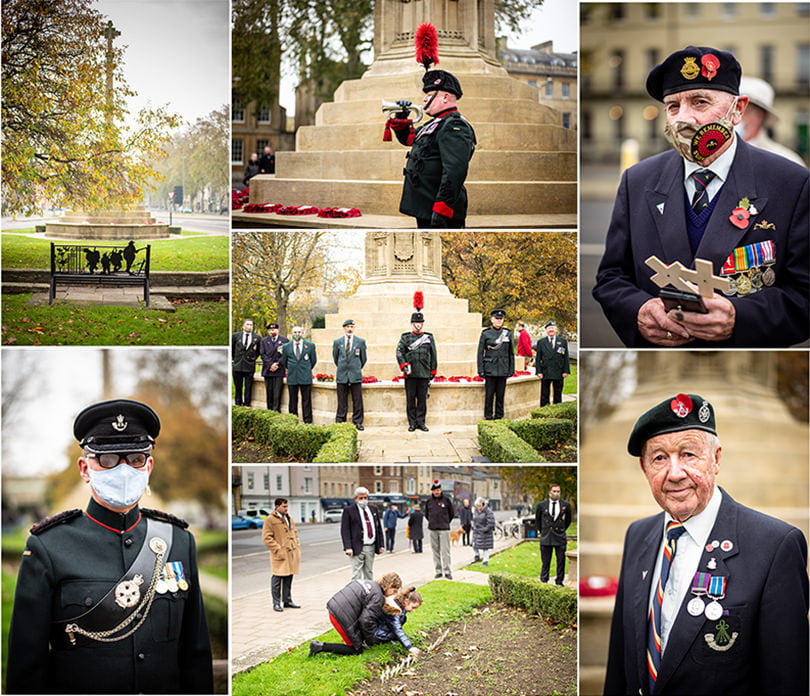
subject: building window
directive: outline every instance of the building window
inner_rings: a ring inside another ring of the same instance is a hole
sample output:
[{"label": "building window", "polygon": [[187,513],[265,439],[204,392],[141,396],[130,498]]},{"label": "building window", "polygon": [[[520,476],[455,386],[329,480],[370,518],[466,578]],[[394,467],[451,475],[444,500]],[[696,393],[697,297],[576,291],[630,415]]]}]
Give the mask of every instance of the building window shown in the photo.
[{"label": "building window", "polygon": [[624,50],[614,50],[609,60],[609,64],[613,71],[613,87],[617,89],[622,89],[624,85]]},{"label": "building window", "polygon": [[270,477],[269,472],[265,472],[263,476],[263,489],[269,491],[270,487]]},{"label": "building window", "polygon": [[276,479],[276,491],[280,492],[282,489],[282,476],[277,474]]},{"label": "building window", "polygon": [[333,498],[335,495],[335,484],[333,481],[331,484],[331,494]]},{"label": "building window", "polygon": [[264,148],[271,144],[270,143],[269,139],[257,139],[256,144],[256,152],[261,155],[264,151]]},{"label": "building window", "polygon": [[580,132],[584,141],[588,141],[592,140],[592,119],[591,112],[587,110],[583,110],[580,114],[579,121]]},{"label": "building window", "polygon": [[562,98],[566,99],[570,98],[570,83],[566,82],[565,82],[563,83],[562,84]]},{"label": "building window", "polygon": [[528,84],[533,87],[537,87],[537,83],[536,80],[530,80],[529,79]]},{"label": "building window", "polygon": [[374,484],[374,492],[377,493],[382,493],[383,491],[383,486],[382,481],[377,480]]},{"label": "building window", "polygon": [[690,19],[697,19],[700,14],[700,3],[684,3],[683,5],[685,12],[685,16]]},{"label": "building window", "polygon": [[231,160],[233,164],[243,164],[243,150],[244,148],[242,139],[236,138],[231,139]]},{"label": "building window", "polygon": [[374,467],[374,474],[378,476],[381,476],[382,474],[382,466],[381,466],[378,465]]},{"label": "building window", "polygon": [[810,15],[810,2],[801,2],[797,4],[797,11],[798,15],[803,17]]},{"label": "building window", "polygon": [[802,44],[797,46],[797,81],[800,87],[806,89],[810,84],[810,44]]},{"label": "building window", "polygon": [[232,121],[239,123],[244,123],[245,119],[245,110],[242,98],[234,96],[232,106]]},{"label": "building window", "polygon": [[774,53],[774,47],[771,45],[760,46],[760,77],[767,82],[773,82]]},{"label": "building window", "polygon": [[270,109],[268,105],[262,105],[258,111],[258,123],[270,123]]},{"label": "building window", "polygon": [[776,4],[768,2],[763,2],[759,4],[759,11],[761,16],[766,17],[772,17],[776,15]]},{"label": "building window", "polygon": [[618,22],[623,20],[625,16],[625,9],[623,4],[612,4],[610,12],[610,19],[614,22]]},{"label": "building window", "polygon": [[659,49],[653,48],[646,51],[647,72],[651,71],[655,67],[659,64]]},{"label": "building window", "polygon": [[553,82],[551,78],[547,78],[545,85],[545,94],[546,98],[553,98]]},{"label": "building window", "polygon": [[254,480],[254,473],[252,472],[248,472],[247,477],[247,487],[249,490],[253,490],[255,481]]},{"label": "building window", "polygon": [[644,13],[645,19],[652,21],[658,20],[660,16],[660,8],[659,3],[649,2],[645,4],[644,8]]},{"label": "building window", "polygon": [[720,3],[721,18],[729,20],[733,20],[737,18],[737,3],[732,2]]},{"label": "building window", "polygon": [[563,113],[562,116],[562,123],[563,127],[568,129],[571,128],[571,113]]},{"label": "building window", "polygon": [[308,493],[312,493],[313,489],[312,487],[313,479],[309,477],[305,477],[304,480],[304,492],[310,494]]},{"label": "building window", "polygon": [[328,496],[328,483],[326,482],[324,482],[323,487],[324,485],[323,492],[323,496],[326,497]]},{"label": "building window", "polygon": [[416,493],[416,483],[414,477],[408,477],[406,483],[406,494],[412,495]]}]

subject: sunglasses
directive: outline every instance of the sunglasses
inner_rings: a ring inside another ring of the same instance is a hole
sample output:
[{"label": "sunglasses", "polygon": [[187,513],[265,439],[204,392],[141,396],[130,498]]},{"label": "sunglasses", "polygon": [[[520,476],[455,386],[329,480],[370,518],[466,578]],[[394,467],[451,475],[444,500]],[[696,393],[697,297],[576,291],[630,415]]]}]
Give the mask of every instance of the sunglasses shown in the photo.
[{"label": "sunglasses", "polygon": [[116,453],[94,454],[88,454],[87,457],[96,459],[102,468],[109,469],[115,468],[123,459],[130,466],[134,468],[142,468],[146,463],[148,457],[148,453],[139,452],[135,453]]}]

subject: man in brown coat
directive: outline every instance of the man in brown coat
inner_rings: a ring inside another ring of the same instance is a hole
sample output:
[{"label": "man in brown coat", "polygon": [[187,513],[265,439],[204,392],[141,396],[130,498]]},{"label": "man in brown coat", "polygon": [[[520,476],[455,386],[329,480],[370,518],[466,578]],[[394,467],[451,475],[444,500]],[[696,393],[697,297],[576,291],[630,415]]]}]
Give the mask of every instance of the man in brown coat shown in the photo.
[{"label": "man in brown coat", "polygon": [[293,575],[300,573],[300,544],[297,530],[293,521],[288,512],[288,500],[284,498],[278,498],[274,501],[275,509],[264,521],[262,536],[263,542],[270,550],[270,556],[272,573],[271,580],[271,592],[274,610],[281,612],[285,608],[301,608],[291,599],[291,588]]}]

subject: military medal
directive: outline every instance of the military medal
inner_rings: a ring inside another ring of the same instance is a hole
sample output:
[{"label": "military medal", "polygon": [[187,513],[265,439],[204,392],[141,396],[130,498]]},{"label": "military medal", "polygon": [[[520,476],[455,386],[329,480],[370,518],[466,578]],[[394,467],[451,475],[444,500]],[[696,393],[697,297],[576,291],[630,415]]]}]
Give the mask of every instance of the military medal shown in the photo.
[{"label": "military medal", "polygon": [[739,295],[744,295],[748,294],[751,290],[751,282],[746,275],[741,273],[737,280],[737,290]]},{"label": "military medal", "polygon": [[719,601],[725,597],[727,578],[726,576],[711,576],[710,586],[707,594],[712,600],[705,608],[704,612],[707,619],[715,621],[721,618],[723,614],[723,608]]},{"label": "military medal", "polygon": [[177,579],[175,575],[172,563],[168,563],[165,567],[165,571],[167,576],[166,584],[167,584],[168,591],[173,593],[179,590]]},{"label": "military medal", "polygon": [[751,284],[754,290],[759,290],[763,285],[763,280],[762,273],[759,267],[758,267],[751,270],[750,275]]},{"label": "military medal", "polygon": [[183,565],[181,561],[177,561],[170,564],[177,579],[177,585],[180,590],[185,591],[189,589],[189,585],[185,577]]},{"label": "military medal", "polygon": [[723,290],[723,294],[730,297],[736,296],[737,292],[737,287],[736,278],[729,278],[729,285],[728,289]]},{"label": "military medal", "polygon": [[687,603],[687,612],[692,616],[698,616],[704,613],[705,605],[701,597],[708,593],[711,575],[707,573],[697,572],[694,576],[691,591],[691,593],[696,596]]},{"label": "military medal", "polygon": [[773,285],[775,281],[775,273],[770,265],[768,266],[762,275],[762,279],[764,284],[769,287]]},{"label": "military medal", "polygon": [[139,587],[144,581],[142,575],[136,574],[130,581],[123,581],[118,584],[115,589],[115,603],[120,607],[125,609],[136,606],[141,596]]}]

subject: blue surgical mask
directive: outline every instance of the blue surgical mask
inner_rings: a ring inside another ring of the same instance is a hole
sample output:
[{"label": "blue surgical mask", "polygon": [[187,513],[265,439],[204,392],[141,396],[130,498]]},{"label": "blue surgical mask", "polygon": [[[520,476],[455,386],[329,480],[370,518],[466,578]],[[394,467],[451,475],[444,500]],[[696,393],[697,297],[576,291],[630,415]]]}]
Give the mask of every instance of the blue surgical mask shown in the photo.
[{"label": "blue surgical mask", "polygon": [[138,469],[123,463],[111,469],[94,470],[88,468],[92,488],[101,499],[113,508],[124,508],[132,506],[141,498],[148,483],[149,477],[148,466]]}]

